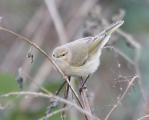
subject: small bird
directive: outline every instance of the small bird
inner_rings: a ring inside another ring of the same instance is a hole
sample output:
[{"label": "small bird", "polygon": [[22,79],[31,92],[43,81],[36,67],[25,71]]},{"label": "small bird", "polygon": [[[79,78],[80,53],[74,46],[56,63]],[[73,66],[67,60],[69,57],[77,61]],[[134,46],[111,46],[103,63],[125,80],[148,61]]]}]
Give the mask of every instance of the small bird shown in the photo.
[{"label": "small bird", "polygon": [[114,23],[97,35],[95,36],[87,37],[75,40],[75,41],[59,46],[54,49],[52,54],[52,58],[61,69],[64,73],[64,74],[68,76],[81,77],[85,77],[89,75],[94,73],[98,68],[100,64],[100,58],[103,48],[109,40],[111,36],[112,33],[124,23],[123,19]]}]

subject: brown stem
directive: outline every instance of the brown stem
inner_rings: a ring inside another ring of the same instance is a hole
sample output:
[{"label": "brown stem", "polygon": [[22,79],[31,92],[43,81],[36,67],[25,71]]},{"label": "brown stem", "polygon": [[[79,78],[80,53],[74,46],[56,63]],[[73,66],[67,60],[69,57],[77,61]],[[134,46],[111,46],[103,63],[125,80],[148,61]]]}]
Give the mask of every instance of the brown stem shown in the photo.
[{"label": "brown stem", "polygon": [[[83,107],[86,110],[90,113],[92,114],[92,111],[91,111],[91,106],[90,106],[89,100],[87,96],[87,87],[84,87],[84,85],[85,83],[84,82],[86,82],[88,78],[88,77],[85,79],[85,81],[81,80],[82,83],[83,83],[83,87],[81,86],[82,88],[81,87],[79,92],[80,92],[80,95],[82,99]],[[86,120],[92,120],[92,118],[86,115],[85,115],[85,118]],[[81,84],[82,85],[82,84]]]},{"label": "brown stem", "polygon": [[[64,98],[67,99],[68,98],[69,90],[69,85],[67,84],[65,93],[64,94]],[[62,120],[66,119],[65,118],[65,112],[64,110],[61,114],[61,116]],[[63,108],[65,108],[67,104],[65,103],[63,106]],[[70,83],[70,77],[68,77],[69,81]]]},{"label": "brown stem", "polygon": [[66,76],[63,72],[55,62],[56,61],[54,61],[50,58],[46,52],[33,42],[31,41],[27,38],[23,36],[12,31],[6,28],[2,27],[0,27],[0,30],[7,32],[14,35],[19,38],[20,38],[24,41],[25,41],[29,44],[34,47],[42,53],[49,61],[49,62],[53,64],[53,65],[59,73],[63,76],[64,80],[68,83],[69,86],[76,98],[81,107],[83,107],[80,100],[78,95],[71,85],[69,81],[68,76]]}]

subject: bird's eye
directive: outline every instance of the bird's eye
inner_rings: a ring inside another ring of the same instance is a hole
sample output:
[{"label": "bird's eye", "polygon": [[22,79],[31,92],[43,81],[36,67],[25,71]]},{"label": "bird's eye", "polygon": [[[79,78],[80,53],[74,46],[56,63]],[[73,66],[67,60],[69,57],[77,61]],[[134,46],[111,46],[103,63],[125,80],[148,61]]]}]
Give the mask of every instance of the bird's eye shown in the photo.
[{"label": "bird's eye", "polygon": [[63,57],[67,55],[68,52],[66,51],[64,52],[62,52],[59,57]]},{"label": "bird's eye", "polygon": [[53,54],[53,57],[55,57],[55,54]]},{"label": "bird's eye", "polygon": [[61,56],[65,56],[66,54],[67,53],[63,53],[62,55],[61,53]]}]

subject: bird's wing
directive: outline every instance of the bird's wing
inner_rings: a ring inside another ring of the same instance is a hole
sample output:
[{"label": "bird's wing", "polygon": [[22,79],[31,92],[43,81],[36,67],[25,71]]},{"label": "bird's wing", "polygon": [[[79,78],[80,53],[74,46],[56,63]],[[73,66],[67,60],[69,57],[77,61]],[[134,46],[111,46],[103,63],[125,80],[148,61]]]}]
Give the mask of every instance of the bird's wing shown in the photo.
[{"label": "bird's wing", "polygon": [[[88,50],[88,56],[89,58],[88,59],[93,56],[98,56],[98,52],[99,52],[100,46],[102,42],[103,41],[98,38],[94,37],[88,37],[88,39],[87,37],[85,41],[84,39],[84,41],[86,45],[85,46],[89,47],[87,48]],[[101,53],[99,53],[99,54],[100,54]]]},{"label": "bird's wing", "polygon": [[83,38],[76,40],[75,41],[70,43],[69,46],[71,50],[72,54],[72,59],[71,57],[70,65],[78,67],[79,66],[81,66],[85,64],[91,55],[91,54],[95,54],[95,52],[97,52],[100,41],[95,39],[94,37],[85,37],[87,38]]},{"label": "bird's wing", "polygon": [[70,44],[71,52],[72,52],[72,56],[70,64],[73,66],[77,66],[75,67],[82,66],[87,61],[88,57],[88,45],[87,41],[92,38],[82,38],[84,39],[80,39],[76,40]]},{"label": "bird's wing", "polygon": [[93,38],[88,47],[89,51],[89,55],[91,54],[95,54],[93,53],[98,52],[98,50],[102,41],[97,38]]}]

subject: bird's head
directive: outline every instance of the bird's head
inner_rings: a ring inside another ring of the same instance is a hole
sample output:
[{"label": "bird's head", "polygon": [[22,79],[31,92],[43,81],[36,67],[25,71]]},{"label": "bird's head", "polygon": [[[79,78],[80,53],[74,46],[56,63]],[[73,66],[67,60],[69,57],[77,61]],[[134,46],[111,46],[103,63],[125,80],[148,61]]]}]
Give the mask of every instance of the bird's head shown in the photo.
[{"label": "bird's head", "polygon": [[65,45],[62,46],[58,47],[57,47],[53,50],[52,57],[56,62],[61,63],[67,63],[65,62],[69,63],[71,59],[71,53],[69,48]]}]

